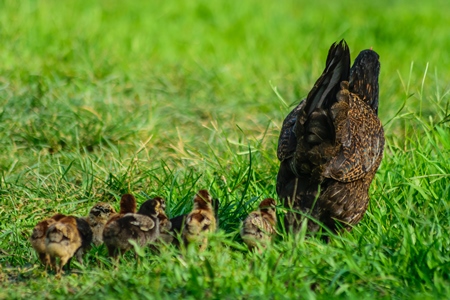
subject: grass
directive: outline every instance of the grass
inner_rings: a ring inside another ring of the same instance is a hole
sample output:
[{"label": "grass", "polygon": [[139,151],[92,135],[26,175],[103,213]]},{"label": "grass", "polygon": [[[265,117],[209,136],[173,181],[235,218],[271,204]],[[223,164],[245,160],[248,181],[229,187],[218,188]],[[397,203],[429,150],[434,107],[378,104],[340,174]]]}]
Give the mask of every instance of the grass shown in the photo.
[{"label": "grass", "polygon": [[[189,299],[284,298],[396,298],[419,299],[449,298],[450,292],[450,185],[449,74],[450,58],[446,53],[450,46],[447,1],[319,1],[127,1],[25,1],[2,0],[0,4],[0,171],[0,298],[118,298],[184,298]],[[380,54],[382,67],[380,82],[381,91],[379,112],[387,137],[384,159],[370,190],[371,200],[367,214],[351,233],[345,233],[326,244],[315,238],[283,236],[262,255],[248,253],[238,239],[239,222],[263,197],[275,196],[275,181],[278,165],[275,151],[281,122],[292,106],[305,96],[322,70],[329,44],[342,38],[346,38],[354,57],[361,50],[372,46]],[[139,265],[131,255],[125,257],[117,270],[110,265],[103,247],[93,248],[85,258],[84,266],[74,264],[77,271],[58,280],[44,273],[28,241],[32,228],[38,221],[54,212],[85,215],[94,203],[104,199],[117,206],[120,194],[131,190],[142,203],[147,196],[160,195],[167,199],[170,217],[188,211],[193,194],[200,188],[207,188],[223,202],[219,214],[221,231],[212,238],[210,249],[200,256],[189,249],[180,251],[169,249],[158,256],[143,250]]]}]

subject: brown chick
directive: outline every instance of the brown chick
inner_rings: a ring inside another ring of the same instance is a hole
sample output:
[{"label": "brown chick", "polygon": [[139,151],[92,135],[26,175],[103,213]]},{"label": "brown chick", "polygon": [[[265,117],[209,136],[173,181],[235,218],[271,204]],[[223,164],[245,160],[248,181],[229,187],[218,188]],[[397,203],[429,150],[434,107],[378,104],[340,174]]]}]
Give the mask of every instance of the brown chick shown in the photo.
[{"label": "brown chick", "polygon": [[120,218],[113,221],[106,226],[103,233],[103,240],[108,249],[109,255],[112,257],[117,257],[119,253],[124,253],[134,247],[128,240],[134,240],[139,246],[144,247],[159,237],[159,223],[157,218],[161,203],[155,199],[150,199],[143,203],[137,213],[129,213]]},{"label": "brown chick", "polygon": [[[170,229],[171,234],[174,238],[171,243],[175,245],[175,246],[179,246],[179,239],[176,237],[182,236],[188,214],[184,214],[172,218],[170,219],[171,225],[171,231]],[[219,223],[218,214],[220,203],[221,202],[217,199],[212,199],[212,203],[214,210],[214,214],[216,221],[216,229],[219,228]]]},{"label": "brown chick", "polygon": [[251,212],[244,221],[240,233],[243,240],[251,250],[260,246],[264,246],[271,241],[276,231],[275,230],[276,223],[275,204],[276,206],[275,200],[271,198],[267,198],[262,201],[259,205],[258,210]]},{"label": "brown chick", "polygon": [[194,206],[192,211],[187,216],[185,221],[185,225],[183,231],[183,238],[186,243],[192,243],[190,242],[200,243],[200,250],[206,249],[208,241],[207,238],[207,233],[214,232],[216,229],[216,219],[213,206],[212,205],[212,198],[207,190],[200,190],[194,197]]},{"label": "brown chick", "polygon": [[171,225],[171,230],[172,234],[180,234],[184,231],[183,230],[185,224],[186,218],[188,215],[189,214],[184,214],[172,218],[170,219]]},{"label": "brown chick", "polygon": [[[50,257],[51,262],[58,276],[60,276],[64,265],[68,264],[70,269],[70,261],[73,256],[76,255],[81,264],[82,254],[89,248],[92,241],[92,232],[88,224],[85,220],[71,216],[62,217],[59,221],[52,223],[47,230],[45,242],[46,252]],[[60,261],[58,266],[56,264],[56,260],[58,257]]]},{"label": "brown chick", "polygon": [[171,229],[172,225],[171,222],[165,213],[166,205],[164,198],[158,197],[153,198],[160,203],[158,212],[158,216],[160,235],[159,240],[167,244],[171,243],[173,239],[173,235],[171,233]]},{"label": "brown chick", "polygon": [[[171,225],[171,230],[172,234],[182,234],[184,227],[186,218],[189,214],[184,214],[171,218],[170,220],[172,227]],[[216,222],[216,228],[220,227],[219,226],[218,212],[220,203],[218,199],[212,199],[212,205],[213,205]]]},{"label": "brown chick", "polygon": [[93,242],[95,246],[100,246],[103,242],[103,231],[106,224],[111,217],[116,214],[115,210],[109,203],[101,202],[94,205],[91,209],[88,216],[84,218],[88,223],[91,228],[93,235]]},{"label": "brown chick", "polygon": [[171,224],[171,228],[170,233],[171,234],[173,238],[171,243],[177,247],[179,247],[180,243],[180,239],[178,238],[182,237],[183,231],[188,214],[183,214],[178,216],[177,216],[170,219]]},{"label": "brown chick", "polygon": [[75,254],[79,263],[82,264],[82,257],[91,247],[92,241],[93,243],[93,232],[88,222],[83,218],[76,218],[77,228],[80,235],[82,241],[82,245],[77,251]]},{"label": "brown chick", "polygon": [[118,214],[113,214],[109,219],[106,224],[106,225],[113,221],[118,219],[124,216],[125,214],[130,213],[136,213],[136,200],[134,196],[130,194],[125,194],[121,196],[120,205],[120,210]]},{"label": "brown chick", "polygon": [[54,223],[64,217],[66,216],[58,213],[53,216],[38,223],[34,228],[30,237],[30,241],[32,246],[38,254],[39,259],[45,267],[46,270],[50,264],[50,257],[47,253],[45,243],[45,236],[46,232],[50,225]]}]

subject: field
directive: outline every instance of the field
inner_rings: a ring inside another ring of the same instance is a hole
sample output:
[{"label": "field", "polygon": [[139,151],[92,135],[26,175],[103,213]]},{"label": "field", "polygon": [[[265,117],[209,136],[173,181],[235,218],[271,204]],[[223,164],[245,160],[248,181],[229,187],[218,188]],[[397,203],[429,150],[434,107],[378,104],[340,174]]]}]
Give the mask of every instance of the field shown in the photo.
[{"label": "field", "polygon": [[[98,299],[296,299],[350,298],[441,299],[450,297],[450,22],[448,1],[380,0],[346,1],[255,1],[117,1],[0,0],[0,299],[30,298],[39,299],[93,298]],[[291,108],[305,96],[322,71],[329,45],[343,38],[349,43],[353,58],[362,50],[372,47],[379,53],[381,62],[379,115],[387,135],[384,158],[370,190],[371,201],[365,217],[352,231],[335,237],[326,245],[319,237],[282,236],[262,254],[248,253],[238,235],[240,222],[264,197],[276,197],[275,184],[279,163],[276,156],[277,140],[282,121]],[[157,255],[145,249],[139,251],[139,264],[131,253],[125,256],[117,269],[112,265],[103,246],[95,247],[85,256],[83,265],[72,262],[74,272],[56,281],[52,273],[45,273],[27,239],[37,222],[55,212],[85,216],[93,204],[101,200],[110,202],[117,208],[121,193],[133,192],[141,203],[150,196],[159,195],[167,199],[169,216],[189,212],[194,193],[204,187],[222,202],[219,214],[221,230],[212,237],[209,249],[200,255],[191,249],[177,250],[171,248]]]}]

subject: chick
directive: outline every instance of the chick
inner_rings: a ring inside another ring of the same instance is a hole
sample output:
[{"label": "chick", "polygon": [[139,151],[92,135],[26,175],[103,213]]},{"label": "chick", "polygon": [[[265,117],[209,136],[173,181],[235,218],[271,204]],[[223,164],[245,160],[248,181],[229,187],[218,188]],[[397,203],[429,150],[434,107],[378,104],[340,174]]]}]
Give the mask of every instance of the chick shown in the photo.
[{"label": "chick", "polygon": [[82,258],[85,253],[88,252],[91,247],[91,245],[93,241],[93,232],[88,222],[83,218],[76,218],[77,228],[81,238],[82,242],[82,244],[80,248],[76,251],[75,255],[79,263],[82,264],[83,261]]},{"label": "chick", "polygon": [[[171,234],[174,238],[171,243],[175,245],[175,246],[179,246],[179,239],[176,237],[183,236],[183,232],[185,227],[186,221],[188,214],[184,214],[171,218],[170,220],[171,224],[171,228],[170,232]],[[218,199],[212,199],[212,205],[214,209],[214,215],[216,222],[216,229],[219,228],[219,224],[218,213],[220,203]]]},{"label": "chick", "polygon": [[30,241],[32,246],[38,254],[39,259],[45,267],[46,270],[50,264],[50,257],[46,251],[45,240],[45,236],[46,232],[50,225],[54,223],[64,217],[66,216],[58,213],[53,216],[38,223],[34,228],[30,237]]},{"label": "chick", "polygon": [[[185,225],[185,221],[188,214],[184,214],[172,218],[170,219],[171,225],[171,230],[172,234],[181,234],[183,231]],[[218,212],[220,204],[219,200],[217,199],[212,199],[212,205],[214,209],[214,214],[216,221],[216,228],[220,227],[219,226]]]},{"label": "chick", "polygon": [[196,242],[200,244],[200,250],[204,250],[207,246],[208,241],[207,238],[207,233],[214,232],[216,229],[216,219],[213,206],[212,205],[212,198],[207,190],[200,190],[194,197],[194,206],[192,211],[187,216],[185,221],[185,225],[183,229],[183,238],[186,243]]},{"label": "chick", "polygon": [[182,234],[186,219],[186,218],[188,215],[189,214],[184,214],[172,218],[170,219],[171,225],[171,230],[170,230],[173,235],[180,234]]},{"label": "chick", "polygon": [[276,231],[275,230],[276,223],[275,204],[276,206],[275,200],[271,198],[267,198],[262,201],[259,205],[258,210],[251,212],[244,221],[240,233],[243,240],[247,245],[251,249],[255,248],[259,246],[264,246],[270,242]]},{"label": "chick", "polygon": [[181,246],[180,245],[180,241],[182,238],[183,229],[185,225],[185,221],[187,216],[187,214],[184,214],[177,216],[170,219],[171,225],[170,233],[173,238],[172,240],[172,244],[177,247]]},{"label": "chick", "polygon": [[120,210],[118,214],[117,213],[112,215],[109,219],[106,224],[107,225],[115,220],[116,220],[124,216],[125,214],[130,213],[136,213],[136,200],[134,196],[130,194],[125,194],[121,196],[120,205]]},{"label": "chick", "polygon": [[145,246],[159,237],[159,223],[157,217],[161,205],[159,201],[155,199],[150,199],[143,203],[137,213],[129,213],[120,218],[113,221],[106,226],[103,233],[103,240],[108,249],[109,255],[116,258],[119,253],[124,253],[134,247],[128,240],[133,240],[141,247]]},{"label": "chick", "polygon": [[[46,233],[45,245],[46,247],[46,252],[50,257],[51,262],[58,276],[60,276],[64,265],[68,264],[70,269],[70,259],[76,254],[81,264],[82,255],[89,247],[92,241],[92,232],[88,224],[85,220],[71,216],[66,216],[50,225]],[[58,257],[60,261],[58,266],[56,264],[56,260]]]},{"label": "chick", "polygon": [[166,206],[165,200],[163,198],[159,197],[155,197],[154,199],[159,202],[158,218],[160,235],[159,240],[167,244],[171,243],[173,239],[173,235],[171,234],[171,230],[172,226],[171,222],[167,216],[165,212]]},{"label": "chick", "polygon": [[110,204],[103,202],[101,202],[94,205],[91,209],[88,216],[84,218],[88,223],[92,231],[93,235],[93,243],[96,247],[103,243],[103,231],[105,226],[107,222],[116,212],[114,208]]}]

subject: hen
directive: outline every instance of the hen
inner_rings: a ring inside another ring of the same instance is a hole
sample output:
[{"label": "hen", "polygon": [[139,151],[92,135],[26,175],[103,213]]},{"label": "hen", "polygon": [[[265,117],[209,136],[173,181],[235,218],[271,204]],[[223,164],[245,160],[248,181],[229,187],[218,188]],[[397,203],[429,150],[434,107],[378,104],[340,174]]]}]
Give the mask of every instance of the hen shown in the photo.
[{"label": "hen", "polygon": [[289,211],[286,216],[285,225],[295,232],[299,230],[303,216],[308,215],[308,231],[317,231],[321,223],[329,228],[332,232],[336,232],[342,226],[348,230],[360,221],[366,211],[369,201],[368,190],[382,159],[384,144],[384,133],[382,125],[377,115],[378,109],[378,79],[380,67],[378,54],[372,50],[364,50],[358,56],[350,70],[350,55],[348,45],[343,41],[332,45],[329,51],[325,69],[306,98],[284,120],[279,139],[277,155],[281,162],[277,178],[277,194]]}]

